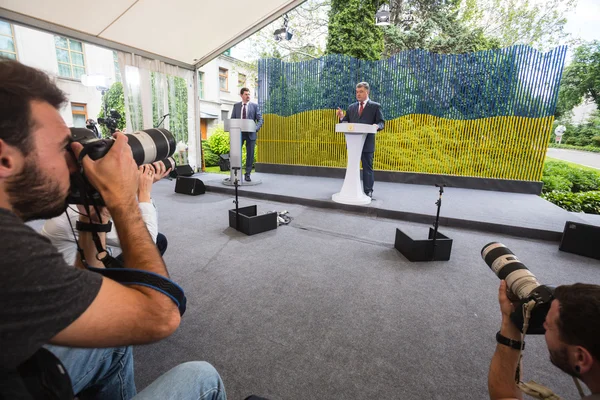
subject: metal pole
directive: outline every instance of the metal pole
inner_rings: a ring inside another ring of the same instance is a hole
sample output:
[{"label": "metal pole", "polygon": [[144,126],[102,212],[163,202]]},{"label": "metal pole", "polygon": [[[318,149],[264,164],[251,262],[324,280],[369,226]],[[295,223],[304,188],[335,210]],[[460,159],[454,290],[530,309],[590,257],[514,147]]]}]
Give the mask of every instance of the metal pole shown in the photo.
[{"label": "metal pole", "polygon": [[445,189],[443,189],[445,185],[441,184],[439,185],[437,184],[434,186],[439,187],[439,198],[436,202],[437,207],[437,211],[436,218],[434,224],[434,231],[433,240],[432,253],[431,260],[434,260],[435,256],[435,252],[437,244],[436,242],[439,223],[440,208],[441,208],[442,201],[442,197],[444,190]]},{"label": "metal pole", "polygon": [[235,176],[234,182],[235,190],[235,198],[234,202],[236,206],[236,230],[240,231],[239,230],[239,208],[238,191],[238,187],[239,183],[236,170],[237,170],[241,169],[238,167],[233,167],[234,172]]}]

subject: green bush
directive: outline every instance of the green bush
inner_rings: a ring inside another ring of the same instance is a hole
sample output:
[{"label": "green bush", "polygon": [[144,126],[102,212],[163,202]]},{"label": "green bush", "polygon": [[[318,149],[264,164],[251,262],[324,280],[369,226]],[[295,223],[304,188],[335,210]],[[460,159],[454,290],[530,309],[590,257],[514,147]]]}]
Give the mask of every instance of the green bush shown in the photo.
[{"label": "green bush", "polygon": [[575,193],[554,191],[552,192],[542,194],[542,198],[543,198],[568,211],[579,212],[583,212],[591,214],[600,214],[600,191],[592,191]]},{"label": "green bush", "polygon": [[219,125],[213,132],[208,139],[209,148],[213,153],[218,155],[225,154],[229,153],[230,146],[229,133],[224,131],[223,126]]},{"label": "green bush", "polygon": [[544,166],[543,178],[544,184],[548,183],[550,186],[557,185],[557,187],[544,188],[544,191],[560,190],[564,190],[565,180],[572,184],[570,189],[573,193],[600,190],[600,172],[597,172],[574,167],[566,163],[558,161],[547,161]]},{"label": "green bush", "polygon": [[578,212],[582,212],[581,201],[575,193],[568,192],[552,191],[554,192],[542,193],[541,197],[550,202],[568,211]]},{"label": "green bush", "polygon": [[588,192],[577,193],[580,201],[581,207],[581,211],[585,213],[594,214],[600,214],[600,191],[590,191]]},{"label": "green bush", "polygon": [[[229,133],[224,131],[222,126],[218,126],[215,130],[208,139],[208,140],[203,143],[203,148],[207,149],[211,154],[216,156],[216,160],[215,164],[209,165],[208,156],[206,156],[207,152],[205,150],[205,166],[213,166],[218,165],[219,159],[218,155],[230,153],[230,144]],[[244,143],[242,150],[242,164],[244,167],[246,160],[246,147]],[[254,163],[257,163],[258,151],[258,146],[255,146],[254,157]]]},{"label": "green bush", "polygon": [[568,179],[563,176],[553,175],[545,175],[542,177],[543,187],[543,192],[546,193],[554,191],[570,192],[573,185]]},{"label": "green bush", "polygon": [[207,140],[203,141],[202,140],[202,145],[204,157],[204,162],[206,167],[218,166],[219,164],[219,155],[216,154],[211,150]]},{"label": "green bush", "polygon": [[542,179],[544,184],[542,198],[555,204],[568,211],[591,213],[592,214],[600,214],[600,172],[575,167],[563,162],[557,161],[547,161],[544,166],[544,171]]}]

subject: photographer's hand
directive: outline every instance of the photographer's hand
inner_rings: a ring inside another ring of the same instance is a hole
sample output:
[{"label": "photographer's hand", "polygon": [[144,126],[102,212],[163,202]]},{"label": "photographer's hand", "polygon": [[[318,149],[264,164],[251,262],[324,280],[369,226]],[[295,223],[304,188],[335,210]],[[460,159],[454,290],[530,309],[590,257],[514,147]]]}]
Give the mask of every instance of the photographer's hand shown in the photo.
[{"label": "photographer's hand", "polygon": [[154,183],[157,182],[166,176],[171,172],[171,167],[167,170],[163,162],[159,161],[152,163],[152,165],[154,169]]},{"label": "photographer's hand", "polygon": [[140,174],[139,178],[138,193],[138,200],[141,204],[143,202],[148,203],[152,202],[151,201],[151,192],[155,174],[154,170],[151,166],[147,165],[143,165],[139,167]]},{"label": "photographer's hand", "polygon": [[[515,382],[515,375],[519,360],[519,351],[502,344],[497,344],[495,352],[491,362],[488,378],[488,388],[490,399],[522,399],[522,393],[517,386]],[[510,315],[514,310],[514,304],[508,299],[506,282],[502,280],[499,287],[498,296],[502,318],[500,333],[504,336],[514,340],[520,341],[521,337],[520,332],[510,319]]]},{"label": "photographer's hand", "polygon": [[502,335],[510,339],[520,341],[521,339],[521,333],[511,320],[510,316],[515,310],[515,305],[511,301],[508,296],[507,287],[506,283],[503,279],[500,284],[498,296],[502,318],[501,330],[500,331]]},{"label": "photographer's hand", "polygon": [[[82,161],[83,169],[86,177],[89,181],[101,194],[107,206],[110,210],[112,206],[123,204],[136,204],[136,199],[138,179],[138,173],[137,166],[133,158],[131,150],[127,143],[128,139],[124,134],[117,132],[114,136],[116,140],[108,152],[105,156],[95,161],[88,157],[84,157]],[[72,148],[77,158],[83,146],[78,143],[73,143]]]}]

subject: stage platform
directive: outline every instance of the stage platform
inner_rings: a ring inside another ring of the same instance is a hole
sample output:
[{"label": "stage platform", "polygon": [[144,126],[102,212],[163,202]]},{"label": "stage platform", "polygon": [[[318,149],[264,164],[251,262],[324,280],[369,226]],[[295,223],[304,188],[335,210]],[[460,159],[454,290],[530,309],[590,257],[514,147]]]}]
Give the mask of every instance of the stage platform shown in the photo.
[{"label": "stage platform", "polygon": [[[445,187],[440,216],[440,226],[445,226],[504,234],[528,238],[555,241],[560,241],[566,220],[600,225],[600,219],[592,219],[568,212],[536,195]],[[333,202],[330,197],[342,188],[343,179],[275,174],[256,173],[251,176],[262,181],[261,185],[239,187],[239,196],[323,208],[342,210],[355,213],[373,215],[379,217],[423,223],[434,223],[437,209],[435,203],[438,198],[438,188],[431,186],[383,182],[375,182],[372,204],[364,206],[346,205]],[[203,181],[208,191],[234,195],[234,188],[223,185],[222,180],[225,175],[212,173],[198,173],[193,176]]]}]

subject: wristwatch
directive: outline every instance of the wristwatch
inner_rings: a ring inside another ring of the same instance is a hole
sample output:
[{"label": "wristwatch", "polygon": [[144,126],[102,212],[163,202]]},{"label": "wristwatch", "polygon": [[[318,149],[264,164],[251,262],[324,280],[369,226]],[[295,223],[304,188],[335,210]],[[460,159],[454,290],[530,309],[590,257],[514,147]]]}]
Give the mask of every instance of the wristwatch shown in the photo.
[{"label": "wristwatch", "polygon": [[524,342],[511,339],[504,336],[498,331],[496,335],[496,339],[498,343],[512,348],[516,350],[523,350],[525,346]]}]

